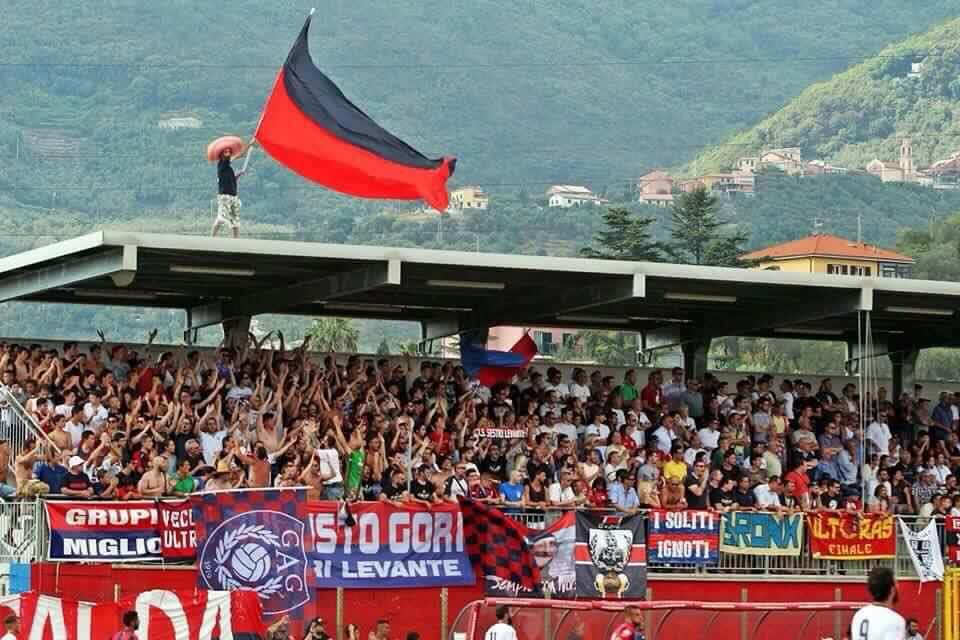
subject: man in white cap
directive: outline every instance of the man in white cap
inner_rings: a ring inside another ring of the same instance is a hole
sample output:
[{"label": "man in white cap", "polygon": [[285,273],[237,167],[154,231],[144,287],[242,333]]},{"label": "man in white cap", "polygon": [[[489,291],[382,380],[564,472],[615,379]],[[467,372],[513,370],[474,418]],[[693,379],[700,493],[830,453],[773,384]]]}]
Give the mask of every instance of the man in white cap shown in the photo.
[{"label": "man in white cap", "polygon": [[62,483],[61,492],[67,496],[81,498],[89,498],[94,496],[94,490],[89,477],[84,471],[85,460],[79,456],[75,455],[68,460],[68,472]]}]

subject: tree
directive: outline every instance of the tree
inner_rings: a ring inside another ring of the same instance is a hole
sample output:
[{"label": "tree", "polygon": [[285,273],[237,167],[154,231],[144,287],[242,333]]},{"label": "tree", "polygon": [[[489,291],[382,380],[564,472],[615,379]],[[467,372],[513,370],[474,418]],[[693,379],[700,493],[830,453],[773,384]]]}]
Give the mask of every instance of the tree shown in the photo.
[{"label": "tree", "polygon": [[318,350],[323,351],[354,352],[358,350],[359,338],[359,331],[350,319],[342,318],[315,318],[306,332],[311,338],[312,343]]},{"label": "tree", "polygon": [[745,246],[749,238],[745,233],[737,231],[732,235],[719,237],[707,246],[703,264],[714,266],[739,267],[750,266],[740,260],[740,256],[747,252]]},{"label": "tree", "polygon": [[650,227],[656,220],[650,217],[640,217],[623,208],[611,208],[602,214],[605,228],[594,236],[594,243],[598,248],[588,247],[582,248],[579,253],[582,257],[622,260],[660,261],[663,257],[663,246],[652,237]]},{"label": "tree", "polygon": [[674,240],[674,251],[678,257],[685,257],[694,264],[699,265],[704,264],[710,245],[719,238],[719,229],[723,223],[715,216],[719,200],[702,187],[691,192],[682,194],[677,199],[673,206],[672,215],[672,236]]},{"label": "tree", "polygon": [[583,357],[606,366],[632,366],[636,364],[637,340],[636,334],[607,331],[588,330],[580,332],[579,339],[582,349]]}]

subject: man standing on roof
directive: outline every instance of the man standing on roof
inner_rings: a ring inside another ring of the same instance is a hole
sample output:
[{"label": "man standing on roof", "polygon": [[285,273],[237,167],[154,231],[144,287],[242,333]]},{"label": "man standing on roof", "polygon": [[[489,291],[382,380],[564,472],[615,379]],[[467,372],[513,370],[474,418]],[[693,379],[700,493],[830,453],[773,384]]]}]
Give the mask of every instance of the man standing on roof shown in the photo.
[{"label": "man standing on roof", "polygon": [[243,170],[236,174],[231,164],[232,149],[226,148],[220,154],[218,161],[218,182],[217,215],[212,228],[212,236],[216,236],[221,225],[230,225],[234,239],[239,237],[240,215],[241,202],[237,194],[237,179],[245,174]]}]

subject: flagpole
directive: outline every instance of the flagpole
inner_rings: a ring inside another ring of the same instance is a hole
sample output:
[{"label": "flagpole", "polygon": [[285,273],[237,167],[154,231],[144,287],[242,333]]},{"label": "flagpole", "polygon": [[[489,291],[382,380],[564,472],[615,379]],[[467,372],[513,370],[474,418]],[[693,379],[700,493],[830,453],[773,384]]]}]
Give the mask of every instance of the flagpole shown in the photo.
[{"label": "flagpole", "polygon": [[256,144],[256,139],[252,138],[245,156],[245,160],[241,169],[241,173],[246,173],[247,169]]}]

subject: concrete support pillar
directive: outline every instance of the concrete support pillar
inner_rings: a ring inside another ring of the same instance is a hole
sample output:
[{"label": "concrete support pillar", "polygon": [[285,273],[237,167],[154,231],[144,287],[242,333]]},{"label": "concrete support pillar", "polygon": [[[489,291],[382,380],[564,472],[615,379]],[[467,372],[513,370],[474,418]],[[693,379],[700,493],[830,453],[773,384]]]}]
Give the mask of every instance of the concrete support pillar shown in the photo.
[{"label": "concrete support pillar", "polygon": [[223,321],[222,325],[225,337],[224,342],[224,346],[236,349],[242,349],[247,342],[251,324],[251,316],[241,316]]},{"label": "concrete support pillar", "polygon": [[705,339],[704,341],[688,343],[682,345],[683,360],[683,366],[686,378],[693,378],[702,379],[706,373],[708,368],[708,355],[711,343],[711,339]]},{"label": "concrete support pillar", "polygon": [[920,351],[919,349],[908,349],[889,354],[892,367],[892,376],[893,382],[892,397],[889,399],[896,404],[903,392],[913,393],[914,387],[916,380],[916,364]]}]

